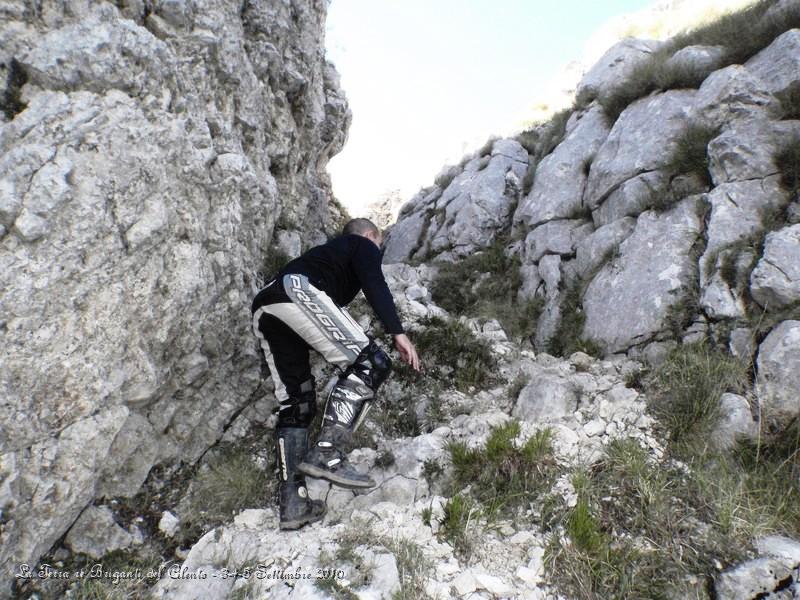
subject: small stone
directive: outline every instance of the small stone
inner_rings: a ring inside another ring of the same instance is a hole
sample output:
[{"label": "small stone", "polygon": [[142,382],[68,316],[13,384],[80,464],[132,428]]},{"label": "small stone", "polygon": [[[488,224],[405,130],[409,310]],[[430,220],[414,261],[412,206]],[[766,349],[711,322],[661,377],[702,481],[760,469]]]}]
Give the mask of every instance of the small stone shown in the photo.
[{"label": "small stone", "polygon": [[49,225],[47,220],[24,209],[16,220],[14,226],[20,238],[26,242],[32,242],[37,240],[46,235],[49,230]]},{"label": "small stone", "polygon": [[468,571],[462,573],[453,580],[452,584],[458,594],[462,596],[474,592],[477,588],[477,583],[475,577]]},{"label": "small stone", "polygon": [[169,511],[164,511],[158,525],[160,531],[167,537],[171,538],[177,533],[180,523],[179,518]]},{"label": "small stone", "polygon": [[242,511],[234,517],[234,524],[248,528],[260,528],[264,526],[265,522],[270,516],[270,511],[263,509],[247,509]]},{"label": "small stone", "polygon": [[521,580],[527,584],[531,586],[536,586],[541,580],[541,578],[537,572],[525,566],[521,566],[516,569],[515,575]]},{"label": "small stone", "polygon": [[65,542],[75,553],[83,553],[95,558],[99,558],[112,551],[130,547],[134,540],[132,535],[123,529],[115,522],[113,514],[109,508],[104,506],[89,506],[84,510],[67,535]]},{"label": "small stone", "polygon": [[496,596],[507,596],[513,592],[513,588],[498,577],[484,573],[474,574],[477,586],[488,591]]},{"label": "small stone", "polygon": [[605,431],[606,427],[606,423],[599,419],[593,419],[584,425],[583,429],[587,436],[591,437],[596,436],[601,434]]},{"label": "small stone", "polygon": [[533,542],[534,538],[533,534],[527,531],[520,531],[509,538],[508,542],[515,545],[519,545],[528,546]]}]

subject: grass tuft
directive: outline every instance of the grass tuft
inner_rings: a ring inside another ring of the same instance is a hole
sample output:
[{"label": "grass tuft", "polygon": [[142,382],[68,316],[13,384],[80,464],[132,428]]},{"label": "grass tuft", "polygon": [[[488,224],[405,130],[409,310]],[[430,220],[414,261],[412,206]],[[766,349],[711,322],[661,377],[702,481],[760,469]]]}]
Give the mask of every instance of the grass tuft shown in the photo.
[{"label": "grass tuft", "polygon": [[712,184],[709,172],[709,161],[707,151],[710,141],[718,135],[720,129],[698,123],[690,123],[683,135],[677,140],[677,144],[664,169],[674,174],[696,174],[708,185]]},{"label": "grass tuft", "polygon": [[443,516],[440,522],[439,535],[450,543],[456,553],[467,558],[473,551],[475,542],[472,530],[481,513],[478,505],[467,496],[459,493],[451,497],[443,508]]},{"label": "grass tuft", "polygon": [[652,411],[666,425],[671,443],[680,446],[686,445],[690,448],[702,447],[707,441],[707,437],[718,421],[719,399],[724,392],[743,393],[749,381],[747,366],[720,349],[714,349],[703,343],[677,347],[653,373],[653,398]]},{"label": "grass tuft", "polygon": [[28,79],[27,74],[24,69],[16,59],[12,59],[10,63],[4,92],[0,98],[0,109],[8,120],[12,120],[15,116],[27,108],[27,104],[22,101],[21,96],[21,89],[26,84]]},{"label": "grass tuft", "polygon": [[552,432],[548,429],[538,431],[521,446],[517,446],[515,441],[521,431],[518,421],[511,421],[493,429],[488,437],[484,447],[471,449],[461,442],[453,442],[448,447],[453,468],[453,486],[456,491],[469,486],[472,496],[482,504],[490,515],[500,511],[507,512],[515,508],[527,505],[541,494],[550,489],[555,475],[555,462],[552,445]]},{"label": "grass tuft", "polygon": [[515,339],[521,339],[532,333],[544,302],[538,298],[528,301],[517,301],[517,291],[522,285],[519,256],[507,257],[505,253],[505,240],[498,240],[492,246],[457,263],[444,263],[440,265],[438,276],[431,287],[432,298],[435,303],[453,314],[497,319],[508,336]]},{"label": "grass tuft", "polygon": [[493,381],[492,374],[496,361],[487,342],[476,337],[469,327],[458,321],[452,320],[446,321],[435,316],[424,323],[425,329],[414,333],[414,341],[421,355],[428,357],[437,366],[428,371],[428,376],[432,376],[435,380],[451,380],[458,390],[465,391],[474,386],[479,388]]},{"label": "grass tuft", "polygon": [[793,82],[787,89],[780,93],[776,94],[781,106],[781,118],[784,120],[796,120],[800,119],[800,82]]},{"label": "grass tuft", "polygon": [[548,344],[548,353],[556,356],[567,357],[574,353],[579,351],[595,357],[602,357],[603,352],[599,345],[593,341],[582,337],[582,333],[586,317],[582,307],[582,296],[583,286],[579,283],[568,289],[561,304],[561,318],[557,328]]},{"label": "grass tuft", "polygon": [[780,148],[774,156],[775,163],[780,173],[782,185],[793,194],[797,194],[800,189],[800,136],[797,136]]},{"label": "grass tuft", "polygon": [[272,477],[255,463],[249,453],[237,447],[224,447],[216,457],[209,460],[208,468],[198,471],[189,492],[187,521],[201,521],[207,523],[222,523],[228,521],[233,515],[246,508],[259,508],[269,504],[275,485]]}]

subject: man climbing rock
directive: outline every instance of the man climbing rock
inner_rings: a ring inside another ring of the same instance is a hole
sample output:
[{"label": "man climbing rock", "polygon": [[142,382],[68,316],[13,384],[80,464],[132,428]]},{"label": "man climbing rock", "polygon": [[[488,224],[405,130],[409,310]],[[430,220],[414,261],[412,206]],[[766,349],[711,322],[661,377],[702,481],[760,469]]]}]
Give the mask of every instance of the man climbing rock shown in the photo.
[{"label": "man climbing rock", "polygon": [[[405,334],[381,268],[382,233],[372,222],[366,219],[352,219],[344,228],[341,236],[314,248],[287,264],[270,283],[257,294],[252,305],[254,331],[259,339],[274,382],[279,406],[276,439],[279,473],[280,529],[296,529],[321,519],[325,512],[324,503],[308,498],[304,475],[325,479],[341,487],[368,488],[376,485],[373,480],[355,470],[346,457],[345,446],[366,415],[378,388],[391,372],[391,360],[381,347],[365,333],[344,308],[362,289],[368,302],[393,338],[402,360],[418,371],[419,360],[415,347]],[[309,363],[310,347],[342,370],[327,399],[319,439],[311,449],[307,450],[308,428],[317,412],[315,386]]]}]

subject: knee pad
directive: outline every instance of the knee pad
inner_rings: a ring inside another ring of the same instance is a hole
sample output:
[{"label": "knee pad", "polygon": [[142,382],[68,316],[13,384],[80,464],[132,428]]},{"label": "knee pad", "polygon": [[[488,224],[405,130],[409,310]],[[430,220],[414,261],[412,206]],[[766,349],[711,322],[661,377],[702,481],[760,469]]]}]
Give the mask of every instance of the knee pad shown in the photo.
[{"label": "knee pad", "polygon": [[289,394],[288,399],[280,402],[278,408],[278,420],[277,427],[308,427],[313,421],[317,411],[316,400],[315,383],[313,377],[300,385],[297,389],[287,390]]},{"label": "knee pad", "polygon": [[371,338],[369,343],[361,352],[354,362],[347,368],[342,376],[342,379],[347,379],[349,375],[354,375],[370,388],[373,392],[377,391],[378,387],[387,379],[391,371],[392,365],[392,361],[386,352],[376,343]]}]

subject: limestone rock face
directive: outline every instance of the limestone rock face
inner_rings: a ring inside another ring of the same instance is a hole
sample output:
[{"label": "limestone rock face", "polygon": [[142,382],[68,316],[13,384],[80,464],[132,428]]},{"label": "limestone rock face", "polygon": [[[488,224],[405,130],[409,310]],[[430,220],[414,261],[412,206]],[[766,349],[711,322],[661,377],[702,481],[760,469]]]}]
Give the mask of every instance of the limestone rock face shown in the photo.
[{"label": "limestone rock face", "polygon": [[783,308],[800,301],[800,225],[795,225],[773,232],[767,235],[763,254],[751,276],[750,288],[754,299],[764,308]]},{"label": "limestone rock face", "polygon": [[792,29],[779,36],[766,48],[745,63],[745,67],[762,80],[772,94],[786,91],[797,79],[797,74],[800,69],[800,30]]},{"label": "limestone rock face", "polygon": [[697,92],[693,90],[673,90],[637,100],[625,109],[614,124],[608,137],[599,150],[590,170],[583,203],[593,209],[600,205],[613,191],[625,181],[643,173],[656,170],[664,165],[686,127],[692,111],[692,103]]},{"label": "limestone rock face", "polygon": [[685,73],[701,80],[720,66],[724,57],[725,48],[721,46],[709,46],[696,45],[684,47],[676,52],[667,60],[666,64],[669,69]]},{"label": "limestone rock face", "polygon": [[699,198],[693,197],[682,202],[668,212],[659,214],[649,211],[640,216],[633,232],[620,246],[618,259],[605,266],[588,286],[584,298],[586,319],[584,335],[602,345],[607,352],[619,352],[652,339],[663,330],[670,305],[682,301],[682,291],[693,277],[694,269],[689,250],[702,230],[702,221],[698,214]]},{"label": "limestone rock face", "polygon": [[709,171],[714,182],[718,186],[728,182],[764,179],[779,172],[773,158],[780,147],[800,134],[800,124],[796,121],[774,121],[759,117],[751,119],[734,121],[718,136],[710,142],[708,149],[709,163]]},{"label": "limestone rock face", "polygon": [[384,262],[391,263],[414,258],[430,257],[444,253],[450,256],[463,256],[488,246],[495,240],[497,232],[510,224],[514,204],[519,200],[522,179],[527,169],[529,159],[526,151],[515,139],[502,139],[494,141],[488,154],[477,156],[457,167],[447,169],[437,180],[437,184],[422,191],[400,210],[400,222],[390,230],[386,238]]},{"label": "limestone rock face", "polygon": [[524,221],[530,228],[554,219],[566,219],[573,218],[582,212],[583,192],[589,168],[596,152],[609,133],[608,119],[599,105],[594,104],[583,113],[575,114],[567,125],[567,134],[563,142],[537,165],[534,183],[530,193],[520,204],[514,216],[514,221]]},{"label": "limestone rock face", "polygon": [[771,418],[793,417],[800,414],[800,321],[792,320],[783,322],[773,329],[761,344],[758,351],[756,389],[764,415]]},{"label": "limestone rock face", "polygon": [[583,77],[578,85],[576,94],[579,99],[589,99],[608,96],[621,86],[625,85],[627,77],[660,46],[661,42],[650,40],[643,40],[632,38],[626,38],[611,47]]},{"label": "limestone rock face", "polygon": [[714,127],[722,127],[731,122],[767,116],[777,116],[780,111],[779,103],[761,79],[748,69],[740,65],[732,65],[714,72],[707,77],[699,88],[694,103],[697,119]]},{"label": "limestone rock face", "polygon": [[91,506],[86,508],[71,529],[66,538],[66,544],[75,552],[84,553],[96,559],[102,558],[106,554],[115,550],[127,548],[135,543],[135,536],[121,528],[114,520],[112,512],[106,507]]},{"label": "limestone rock face", "polygon": [[704,197],[711,208],[708,221],[706,237],[707,241],[704,253],[700,260],[701,282],[709,275],[709,263],[713,263],[713,258],[721,252],[751,238],[762,229],[762,216],[766,209],[777,209],[785,202],[786,194],[780,187],[775,177],[762,180],[758,179],[719,185]]},{"label": "limestone rock face", "polygon": [[325,62],[322,41],[326,4],[317,0],[255,1],[245,4],[200,1],[158,3],[146,13],[141,2],[120,9],[112,3],[42,2],[35,11],[21,10],[15,2],[0,2],[1,63],[14,71],[17,88],[8,89],[5,70],[0,97],[19,97],[0,117],[0,395],[0,462],[2,473],[0,564],[4,573],[15,564],[34,561],[58,539],[96,496],[134,495],[154,463],[194,462],[217,439],[232,416],[257,393],[260,381],[259,361],[250,330],[249,306],[279,218],[281,229],[308,243],[321,239],[328,224],[329,180],[323,168],[344,141],[350,115],[333,67]]}]

